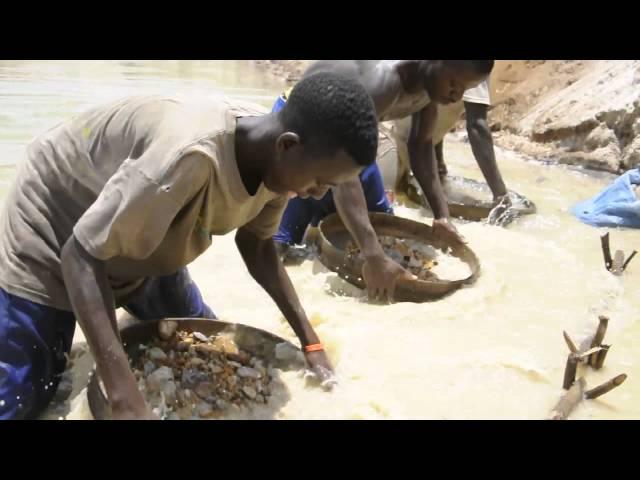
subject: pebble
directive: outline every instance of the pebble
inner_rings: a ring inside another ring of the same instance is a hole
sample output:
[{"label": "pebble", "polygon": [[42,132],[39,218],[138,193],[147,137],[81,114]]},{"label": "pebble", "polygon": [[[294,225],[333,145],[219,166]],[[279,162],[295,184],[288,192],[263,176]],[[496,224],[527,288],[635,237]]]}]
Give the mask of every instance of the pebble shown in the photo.
[{"label": "pebble", "polygon": [[208,337],[203,334],[199,332],[193,332],[192,336],[197,339],[203,342],[207,342],[209,341],[209,337]]},{"label": "pebble", "polygon": [[173,382],[174,378],[173,375],[173,371],[168,367],[164,366],[159,368],[149,375],[146,380],[147,387],[150,391],[154,392],[158,392],[163,391],[168,382]]},{"label": "pebble", "polygon": [[176,402],[177,388],[175,382],[172,380],[166,383],[162,391],[164,394],[166,403],[172,405]]},{"label": "pebble", "polygon": [[147,355],[149,359],[155,361],[160,360],[164,360],[168,357],[167,356],[163,350],[158,347],[154,347],[150,349],[149,349],[147,353]]},{"label": "pebble", "polygon": [[252,359],[250,355],[245,352],[241,351],[237,354],[230,353],[226,353],[227,358],[232,361],[241,363],[246,365],[252,363],[250,363]]},{"label": "pebble", "polygon": [[264,370],[264,364],[262,360],[256,357],[252,357],[251,362],[251,366],[256,369],[259,370]]},{"label": "pebble", "polygon": [[143,369],[145,377],[146,376],[150,375],[156,368],[156,366],[153,362],[149,361],[145,362]]},{"label": "pebble", "polygon": [[206,363],[205,360],[204,360],[200,358],[196,357],[189,360],[188,359],[187,365],[190,367],[194,367],[202,365]]},{"label": "pebble", "polygon": [[172,320],[163,321],[159,322],[158,327],[158,335],[161,339],[166,340],[170,339],[174,334],[178,326],[178,322]]},{"label": "pebble", "polygon": [[194,369],[187,369],[183,370],[181,378],[181,386],[184,388],[192,389],[199,383],[208,379],[208,375],[206,373],[198,371]]},{"label": "pebble", "polygon": [[213,413],[213,409],[211,405],[209,403],[205,402],[201,402],[197,404],[196,409],[197,414],[201,417],[206,417],[204,418],[211,416]]},{"label": "pebble", "polygon": [[242,388],[243,393],[249,398],[251,399],[255,399],[257,395],[257,394],[256,390],[252,387],[248,386],[246,386]]},{"label": "pebble", "polygon": [[259,379],[262,375],[256,370],[252,368],[243,366],[241,366],[237,369],[236,373],[239,377],[246,378]]},{"label": "pebble", "polygon": [[195,387],[194,392],[201,398],[206,400],[214,394],[214,385],[210,382],[205,381],[200,383]]},{"label": "pebble", "polygon": [[239,350],[236,344],[229,338],[224,336],[220,336],[214,340],[213,345],[218,349],[222,351],[226,354],[237,355],[239,354]]},{"label": "pebble", "polygon": [[214,345],[206,343],[202,343],[204,344],[196,344],[194,347],[195,351],[196,351],[205,355],[219,354],[219,349],[217,349]]}]

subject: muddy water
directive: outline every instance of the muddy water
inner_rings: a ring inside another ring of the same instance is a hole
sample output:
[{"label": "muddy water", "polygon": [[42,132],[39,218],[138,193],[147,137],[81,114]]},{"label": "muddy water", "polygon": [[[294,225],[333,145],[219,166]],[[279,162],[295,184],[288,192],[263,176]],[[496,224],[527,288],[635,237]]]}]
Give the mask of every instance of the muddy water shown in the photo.
[{"label": "muddy water", "polygon": [[[624,277],[615,277],[604,270],[599,244],[600,230],[580,224],[567,212],[571,205],[598,192],[610,179],[524,160],[516,154],[498,150],[498,160],[508,186],[536,201],[538,214],[516,221],[508,229],[457,222],[482,262],[482,276],[475,285],[440,301],[426,304],[369,305],[359,292],[312,262],[288,269],[304,305],[334,362],[340,385],[331,394],[308,388],[297,374],[287,374],[289,401],[271,416],[278,418],[331,418],[544,419],[558,398],[567,350],[561,335],[564,329],[577,341],[593,331],[599,313],[611,316],[606,342],[612,344],[604,370],[585,374],[590,387],[623,372],[630,376],[624,385],[596,401],[582,403],[573,419],[640,418],[640,350],[637,346],[640,335],[640,263],[632,263]],[[269,104],[282,84],[265,78],[246,62],[0,62],[0,164],[17,164],[27,140],[70,115],[95,104],[130,94],[153,93],[216,95],[223,92]],[[294,340],[294,335],[267,295],[249,277],[235,248],[232,234],[215,239],[212,248],[192,264],[191,271],[208,301],[222,319],[254,325]],[[444,148],[451,173],[481,179],[468,145],[450,136]],[[640,247],[638,231],[612,231],[612,246],[627,251]],[[397,214],[416,220],[429,221],[427,212],[399,204]],[[13,166],[0,168],[0,202],[13,175]],[[76,397],[70,418],[88,417],[82,393]],[[74,395],[80,391],[88,363],[86,357],[78,369]]]}]

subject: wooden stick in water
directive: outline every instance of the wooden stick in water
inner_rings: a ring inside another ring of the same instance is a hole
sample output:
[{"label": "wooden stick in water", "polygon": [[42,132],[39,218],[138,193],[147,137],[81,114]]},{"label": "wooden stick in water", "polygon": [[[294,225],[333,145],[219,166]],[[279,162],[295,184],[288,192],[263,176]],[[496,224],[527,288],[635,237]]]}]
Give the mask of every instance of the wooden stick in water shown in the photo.
[{"label": "wooden stick in water", "polygon": [[586,351],[575,354],[575,355],[579,361],[583,361],[588,358],[591,357],[591,358],[595,357],[598,353],[604,350],[603,346],[599,346],[590,349]]},{"label": "wooden stick in water", "polygon": [[[603,315],[599,315],[599,323],[591,344],[591,347],[601,346],[607,329],[608,325],[609,318]],[[591,356],[588,360],[588,364],[592,366],[593,368],[598,369],[602,368],[603,363],[607,353],[609,347],[608,347],[603,351]]]},{"label": "wooden stick in water", "polygon": [[627,376],[626,374],[621,374],[599,386],[589,390],[585,394],[585,399],[594,399],[599,397],[607,393],[620,385],[626,380]]},{"label": "wooden stick in water", "polygon": [[622,269],[623,273],[626,269],[631,260],[635,257],[638,252],[635,250],[634,250],[625,262],[622,267]]},{"label": "wooden stick in water", "polygon": [[623,271],[624,259],[624,253],[620,250],[616,250],[613,260],[611,271],[614,275],[618,276],[622,275]]},{"label": "wooden stick in water", "polygon": [[568,356],[565,369],[563,381],[563,389],[568,390],[571,388],[575,381],[576,373],[577,369],[578,359],[575,354],[571,353]]},{"label": "wooden stick in water", "polygon": [[577,380],[566,393],[562,396],[557,404],[552,411],[549,418],[552,420],[566,420],[583,398],[584,390],[587,384],[582,376],[578,381]]},{"label": "wooden stick in water", "polygon": [[566,331],[563,331],[563,336],[568,347],[572,354],[573,353],[578,353],[578,349],[576,347],[574,343],[569,336]]},{"label": "wooden stick in water", "polygon": [[[602,314],[599,318],[599,322],[595,334],[591,336],[588,336],[581,341],[578,348],[579,360],[589,365],[594,365],[596,355],[598,355],[598,350],[590,351],[596,347],[599,347],[606,333],[609,319]],[[590,354],[585,357],[585,352],[590,352]]]},{"label": "wooden stick in water", "polygon": [[605,266],[608,271],[611,271],[612,266],[613,262],[611,255],[609,240],[609,234],[608,231],[605,235],[601,236],[601,246],[605,263]]},{"label": "wooden stick in water", "polygon": [[595,370],[599,370],[603,367],[604,361],[611,345],[601,345],[601,351],[600,351],[592,357],[592,366]]},{"label": "wooden stick in water", "polygon": [[599,315],[599,323],[597,329],[590,346],[593,348],[601,345],[607,330],[609,318],[603,315]]}]

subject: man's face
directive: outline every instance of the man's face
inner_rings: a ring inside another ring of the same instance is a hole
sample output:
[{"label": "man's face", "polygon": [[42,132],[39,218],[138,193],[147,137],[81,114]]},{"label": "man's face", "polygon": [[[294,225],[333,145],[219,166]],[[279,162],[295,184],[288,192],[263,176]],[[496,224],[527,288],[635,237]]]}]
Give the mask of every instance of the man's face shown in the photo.
[{"label": "man's face", "polygon": [[282,194],[287,194],[291,197],[297,196],[304,199],[310,197],[320,200],[331,187],[337,186],[358,176],[363,168],[359,165],[345,152],[341,150],[331,155],[310,155],[301,144],[283,145],[277,148],[278,157],[272,170],[264,178],[265,186],[271,191]]},{"label": "man's face", "polygon": [[459,102],[462,98],[465,91],[476,86],[486,79],[487,75],[480,75],[474,72],[470,68],[456,67],[454,68],[441,62],[434,73],[427,79],[426,86],[428,92],[432,100],[441,104],[449,104]]}]

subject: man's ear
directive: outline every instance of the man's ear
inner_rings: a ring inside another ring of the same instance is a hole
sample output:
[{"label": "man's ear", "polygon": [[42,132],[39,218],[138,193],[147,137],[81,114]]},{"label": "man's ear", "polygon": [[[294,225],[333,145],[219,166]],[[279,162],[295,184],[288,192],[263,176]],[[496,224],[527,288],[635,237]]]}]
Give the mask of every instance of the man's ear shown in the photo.
[{"label": "man's ear", "polygon": [[300,138],[296,133],[292,132],[285,132],[278,137],[276,141],[276,149],[280,154],[287,150],[300,144]]}]

